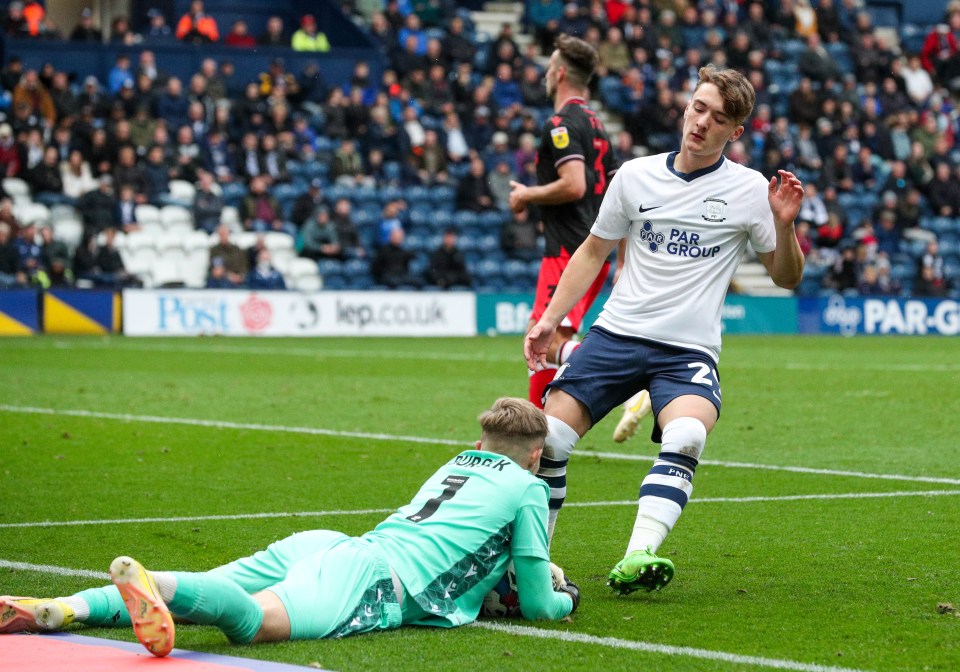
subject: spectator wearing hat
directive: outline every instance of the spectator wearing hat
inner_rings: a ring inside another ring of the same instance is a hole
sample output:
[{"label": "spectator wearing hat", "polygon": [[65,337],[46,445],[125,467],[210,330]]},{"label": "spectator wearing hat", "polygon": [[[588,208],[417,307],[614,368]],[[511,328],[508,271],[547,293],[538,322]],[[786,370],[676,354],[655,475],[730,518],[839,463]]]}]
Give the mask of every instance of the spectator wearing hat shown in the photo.
[{"label": "spectator wearing hat", "polygon": [[330,45],[327,37],[324,33],[319,31],[314,17],[310,14],[305,14],[301,20],[301,28],[296,31],[292,36],[290,46],[295,51],[327,52],[330,51]]},{"label": "spectator wearing hat", "polygon": [[25,222],[21,227],[17,239],[13,242],[19,257],[18,270],[29,282],[34,282],[38,273],[42,268],[41,247],[37,242],[37,236],[36,225],[32,222]]},{"label": "spectator wearing hat", "polygon": [[202,0],[192,0],[188,12],[179,19],[175,33],[178,40],[194,44],[207,44],[219,41],[219,32],[217,24],[214,18],[204,13],[204,4]]},{"label": "spectator wearing hat", "polygon": [[79,42],[103,42],[102,33],[98,28],[94,27],[92,11],[88,6],[81,11],[80,19],[78,23],[71,32],[69,37],[70,41]]},{"label": "spectator wearing hat", "polygon": [[322,188],[323,184],[322,178],[313,178],[310,183],[307,190],[297,197],[291,210],[290,221],[298,227],[302,227],[316,210],[322,206],[326,206]]},{"label": "spectator wearing hat", "polygon": [[159,9],[155,8],[151,8],[147,14],[149,21],[149,25],[146,31],[143,35],[145,41],[153,43],[158,43],[171,42],[174,38],[173,32],[167,23],[164,13]]},{"label": "spectator wearing hat", "polygon": [[96,76],[90,75],[83,80],[83,87],[77,97],[77,101],[81,110],[81,117],[86,107],[92,118],[101,119],[106,116],[109,106],[109,100],[102,90],[99,81]]},{"label": "spectator wearing hat", "polygon": [[226,268],[222,257],[217,256],[212,258],[208,272],[208,276],[205,284],[205,288],[210,289],[230,289],[238,287],[239,285],[231,281],[227,274]]}]

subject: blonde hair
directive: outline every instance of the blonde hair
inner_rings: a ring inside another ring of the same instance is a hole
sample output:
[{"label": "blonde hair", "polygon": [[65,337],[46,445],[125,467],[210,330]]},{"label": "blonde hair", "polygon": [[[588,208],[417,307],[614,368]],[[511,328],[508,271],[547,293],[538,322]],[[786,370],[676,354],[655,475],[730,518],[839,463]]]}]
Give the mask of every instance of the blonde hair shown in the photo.
[{"label": "blonde hair", "polygon": [[718,68],[712,63],[700,68],[697,88],[706,83],[714,84],[718,89],[723,100],[724,112],[734,120],[736,125],[740,125],[753,110],[756,99],[755,90],[747,78],[737,70],[730,68]]},{"label": "blonde hair", "polygon": [[548,431],[547,419],[544,413],[530,402],[522,398],[503,397],[496,400],[491,408],[477,416],[482,430],[481,441],[487,448],[501,453],[505,447],[521,454],[528,454],[531,449],[542,446]]}]

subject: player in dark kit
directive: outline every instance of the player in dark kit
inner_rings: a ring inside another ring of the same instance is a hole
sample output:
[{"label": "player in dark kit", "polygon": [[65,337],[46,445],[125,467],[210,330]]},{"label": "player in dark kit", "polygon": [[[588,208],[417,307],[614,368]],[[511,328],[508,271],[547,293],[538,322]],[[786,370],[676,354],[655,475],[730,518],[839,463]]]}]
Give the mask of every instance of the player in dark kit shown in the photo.
[{"label": "player in dark kit", "polygon": [[[518,213],[529,204],[538,205],[541,209],[546,246],[537,284],[535,303],[527,331],[539,320],[550,301],[569,259],[586,238],[595,219],[608,184],[617,169],[610,141],[599,118],[587,105],[588,85],[599,60],[596,50],[583,40],[560,34],[555,43],[546,74],[547,95],[554,103],[555,114],[544,124],[537,157],[538,186],[528,187],[517,182],[511,182],[510,207]],[[542,408],[542,391],[579,342],[572,339],[579,329],[582,319],[600,291],[609,273],[609,263],[605,263],[590,289],[568,315],[559,329],[548,353],[548,368],[530,374],[529,400]]]}]

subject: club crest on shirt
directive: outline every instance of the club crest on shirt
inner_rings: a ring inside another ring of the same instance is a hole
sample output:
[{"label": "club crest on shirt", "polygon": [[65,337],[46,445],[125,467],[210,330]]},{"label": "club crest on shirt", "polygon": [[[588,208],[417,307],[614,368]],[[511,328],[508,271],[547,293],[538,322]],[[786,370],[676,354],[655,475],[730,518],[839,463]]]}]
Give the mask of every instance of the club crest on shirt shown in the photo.
[{"label": "club crest on shirt", "polygon": [[704,200],[704,211],[702,217],[704,220],[712,222],[721,222],[725,221],[725,211],[726,202],[718,198],[708,198]]},{"label": "club crest on shirt", "polygon": [[569,146],[570,138],[567,127],[560,126],[550,130],[552,143],[556,149],[563,149]]}]

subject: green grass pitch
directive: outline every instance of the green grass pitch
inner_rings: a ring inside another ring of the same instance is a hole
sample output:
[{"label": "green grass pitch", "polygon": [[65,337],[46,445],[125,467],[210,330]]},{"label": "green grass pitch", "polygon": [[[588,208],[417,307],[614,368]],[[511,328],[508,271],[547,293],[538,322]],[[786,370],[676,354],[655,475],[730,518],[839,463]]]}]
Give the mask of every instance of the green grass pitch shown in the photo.
[{"label": "green grass pitch", "polygon": [[[177,647],[343,670],[673,670],[960,670],[960,603],[960,443],[958,439],[960,338],[727,337],[721,364],[724,414],[708,441],[690,505],[661,550],[678,567],[674,582],[660,593],[615,597],[604,584],[606,573],[622,555],[634,516],[638,486],[656,452],[646,419],[640,435],[624,445],[610,439],[617,417],[608,417],[583,439],[570,465],[568,506],[561,514],[552,557],[582,586],[582,605],[570,623],[495,621],[449,631],[412,628],[339,640],[231,648],[216,628],[180,627]],[[251,552],[297,530],[326,527],[361,534],[412,496],[423,480],[452,455],[478,438],[475,417],[499,395],[527,395],[519,337],[460,339],[164,339],[35,337],[0,341],[0,594],[56,596],[103,583],[76,570],[105,573],[114,556],[130,553],[154,569],[203,570]],[[85,634],[133,641],[132,631],[76,627]],[[38,525],[42,522],[88,521],[71,525]]]}]

